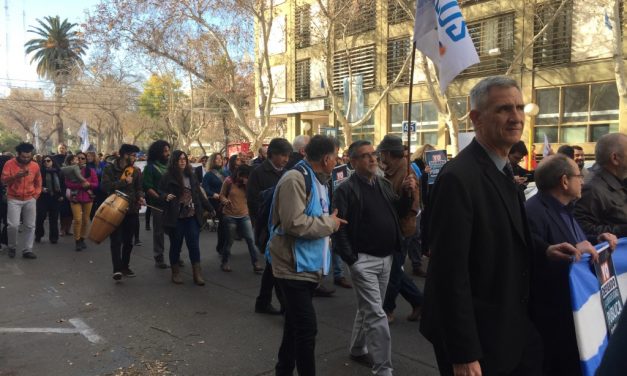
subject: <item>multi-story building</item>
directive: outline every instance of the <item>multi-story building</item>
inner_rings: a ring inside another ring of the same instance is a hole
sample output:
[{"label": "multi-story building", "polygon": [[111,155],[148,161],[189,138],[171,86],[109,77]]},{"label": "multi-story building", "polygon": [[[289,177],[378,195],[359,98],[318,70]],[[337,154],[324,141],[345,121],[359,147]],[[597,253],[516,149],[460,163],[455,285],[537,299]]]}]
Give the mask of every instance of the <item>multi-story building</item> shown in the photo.
[{"label": "multi-story building", "polygon": [[[593,154],[595,140],[609,132],[627,132],[627,98],[621,101],[617,91],[613,43],[612,0],[568,0],[562,5],[563,0],[459,0],[460,5],[481,61],[463,72],[447,89],[448,106],[461,118],[459,132],[472,132],[471,120],[462,117],[469,108],[468,94],[471,87],[483,77],[507,72],[520,83],[525,101],[539,104],[539,115],[529,116],[523,138],[528,144],[537,143],[539,152],[545,135],[552,144],[566,143],[582,145],[587,154]],[[401,78],[398,85],[385,93],[386,87],[397,77],[411,48],[413,19],[406,9],[413,9],[414,3],[402,7],[403,0],[274,0],[276,14],[268,48],[275,87],[272,116],[287,122],[287,135],[343,132],[332,110],[325,87],[332,89],[338,102],[342,103],[350,72],[359,78],[359,95],[363,95],[364,113],[379,102],[372,116],[362,125],[353,129],[352,139],[368,139],[378,143],[387,133],[400,134],[408,111],[409,69]],[[414,145],[428,143],[444,148],[450,143],[446,120],[433,103],[417,58],[413,90],[412,119],[419,125],[411,137]],[[340,10],[345,12],[332,21],[326,15]],[[622,30],[623,6],[620,0],[620,26]],[[327,80],[327,66],[331,69],[331,80]],[[625,52],[625,42],[616,44]]]}]

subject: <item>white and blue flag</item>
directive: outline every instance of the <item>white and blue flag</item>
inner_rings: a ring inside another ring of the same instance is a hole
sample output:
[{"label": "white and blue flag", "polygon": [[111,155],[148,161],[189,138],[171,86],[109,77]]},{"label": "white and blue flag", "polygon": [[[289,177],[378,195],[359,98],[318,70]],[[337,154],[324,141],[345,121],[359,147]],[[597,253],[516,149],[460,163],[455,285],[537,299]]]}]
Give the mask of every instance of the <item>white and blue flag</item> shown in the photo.
[{"label": "white and blue flag", "polygon": [[480,62],[479,58],[461,11],[456,0],[417,0],[414,30],[414,41],[415,47],[429,58],[439,70],[439,80],[442,94],[457,75],[470,66]]},{"label": "white and blue flag", "polygon": [[90,145],[89,140],[89,134],[86,122],[84,120],[83,122],[80,128],[79,127],[78,135],[81,139],[81,141],[80,148],[82,152],[86,152],[89,148]]},{"label": "white and blue flag", "polygon": [[[605,314],[601,298],[601,291],[597,277],[589,262],[590,256],[586,254],[580,261],[572,265],[569,277],[574,320],[582,372],[586,376],[593,376],[600,364],[608,344],[609,337]],[[617,247],[612,256],[613,262],[619,289],[622,293],[622,299],[624,305],[627,289],[627,238],[620,238]],[[602,249],[607,243],[597,245],[597,250]]]}]

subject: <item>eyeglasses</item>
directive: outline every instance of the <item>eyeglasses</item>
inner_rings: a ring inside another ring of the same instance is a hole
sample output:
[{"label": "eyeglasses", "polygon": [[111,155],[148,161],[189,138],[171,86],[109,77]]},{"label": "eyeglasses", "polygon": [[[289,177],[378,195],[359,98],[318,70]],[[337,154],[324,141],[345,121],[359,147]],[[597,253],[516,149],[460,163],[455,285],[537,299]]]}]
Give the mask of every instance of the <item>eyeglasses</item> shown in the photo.
[{"label": "eyeglasses", "polygon": [[373,152],[371,153],[363,153],[359,155],[358,154],[355,158],[364,160],[367,159],[377,159],[380,157],[380,153],[378,152]]}]

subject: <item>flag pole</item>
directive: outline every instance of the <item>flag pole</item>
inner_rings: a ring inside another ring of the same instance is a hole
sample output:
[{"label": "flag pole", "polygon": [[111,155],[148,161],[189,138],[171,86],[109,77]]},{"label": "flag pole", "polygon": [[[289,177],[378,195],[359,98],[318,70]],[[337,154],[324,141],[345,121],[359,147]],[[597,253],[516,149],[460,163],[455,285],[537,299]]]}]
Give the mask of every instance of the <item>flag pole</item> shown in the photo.
[{"label": "flag pole", "polygon": [[416,47],[416,43],[412,39],[412,50],[410,71],[409,78],[409,95],[408,100],[407,123],[407,174],[409,175],[411,167],[411,110],[412,106],[413,86],[413,81],[415,61]]}]

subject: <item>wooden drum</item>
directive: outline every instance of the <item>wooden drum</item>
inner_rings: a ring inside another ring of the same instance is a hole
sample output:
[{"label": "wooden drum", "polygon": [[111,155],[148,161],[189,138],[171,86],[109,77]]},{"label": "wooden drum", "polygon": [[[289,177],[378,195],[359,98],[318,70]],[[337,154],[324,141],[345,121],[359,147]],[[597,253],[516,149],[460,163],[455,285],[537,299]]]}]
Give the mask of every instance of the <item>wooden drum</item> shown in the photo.
[{"label": "wooden drum", "polygon": [[111,195],[100,205],[95,214],[88,237],[89,239],[98,244],[108,237],[122,222],[129,208],[129,199],[127,195],[119,191],[115,191],[115,193]]}]

